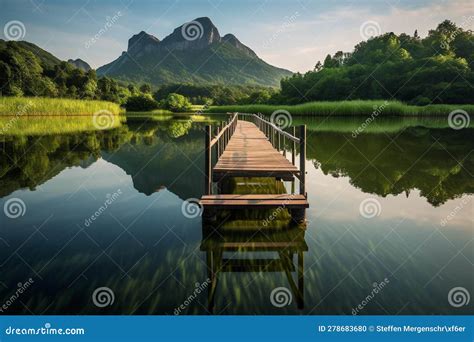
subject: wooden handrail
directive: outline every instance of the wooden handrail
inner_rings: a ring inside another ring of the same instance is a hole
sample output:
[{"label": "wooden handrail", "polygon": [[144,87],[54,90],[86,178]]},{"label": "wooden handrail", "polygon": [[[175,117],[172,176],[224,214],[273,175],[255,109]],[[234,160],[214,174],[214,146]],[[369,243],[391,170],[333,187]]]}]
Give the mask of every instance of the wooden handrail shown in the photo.
[{"label": "wooden handrail", "polygon": [[[258,127],[267,137],[272,145],[280,152],[281,146],[281,141],[280,137],[283,137],[283,146],[286,146],[286,138],[290,140],[291,144],[292,159],[292,164],[296,166],[296,144],[300,145],[299,146],[300,157],[299,164],[299,173],[298,177],[300,181],[300,194],[305,195],[306,197],[305,184],[305,178],[306,170],[305,166],[306,156],[306,125],[299,126],[299,137],[296,137],[296,130],[293,126],[292,132],[293,134],[288,133],[273,123],[263,118],[261,114],[242,113],[238,113],[238,115],[250,117],[256,119],[255,123]],[[286,149],[283,147],[283,153],[286,157]],[[275,134],[277,139],[275,142]]]},{"label": "wooden handrail", "polygon": [[246,113],[238,113],[238,115],[249,116],[251,116],[259,120],[267,125],[271,127],[279,133],[294,142],[299,143],[300,139],[297,137],[283,130],[279,127],[273,123],[263,118],[256,114]]},{"label": "wooden handrail", "polygon": [[220,129],[218,133],[215,137],[211,139],[210,146],[211,148],[218,140],[225,132],[228,129],[234,124],[234,121],[236,121],[238,117],[238,113],[234,113],[234,115],[228,124]]},{"label": "wooden handrail", "polygon": [[238,117],[237,113],[234,113],[232,118],[229,121],[224,127],[218,129],[216,136],[212,139],[212,130],[211,125],[206,125],[205,130],[205,194],[212,194],[212,163],[213,165],[212,150],[213,146],[217,144],[216,152],[216,159],[218,160],[221,154],[222,154],[226,147],[237,126]]},{"label": "wooden handrail", "polygon": [[[210,125],[205,126],[205,195],[212,194],[212,176],[213,154],[212,147],[217,144],[216,153],[216,161],[218,161],[221,155],[225,150],[227,145],[236,129],[239,116],[248,116],[257,121],[254,123],[266,136],[273,147],[280,151],[281,147],[280,135],[283,137],[283,146],[287,145],[284,139],[288,138],[291,142],[292,160],[292,164],[295,165],[296,143],[299,143],[300,157],[300,164],[298,177],[300,181],[300,194],[306,196],[305,185],[305,176],[306,172],[305,168],[306,154],[306,126],[302,124],[299,128],[299,138],[295,137],[296,133],[295,127],[293,127],[293,134],[284,131],[271,122],[264,119],[260,114],[238,113],[228,113],[233,115],[226,125],[221,128],[217,127],[217,134],[212,139],[212,130]],[[283,147],[283,155],[286,156],[286,149]],[[275,142],[275,133],[279,139]]]}]

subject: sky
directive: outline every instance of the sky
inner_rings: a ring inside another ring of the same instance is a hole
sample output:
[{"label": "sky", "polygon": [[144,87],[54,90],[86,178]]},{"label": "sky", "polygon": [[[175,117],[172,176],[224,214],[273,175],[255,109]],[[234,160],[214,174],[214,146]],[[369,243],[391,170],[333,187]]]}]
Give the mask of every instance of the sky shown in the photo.
[{"label": "sky", "polygon": [[333,54],[339,50],[351,52],[356,44],[372,35],[388,32],[413,34],[416,28],[421,36],[425,36],[429,31],[446,18],[464,28],[474,30],[474,0],[410,0],[349,0],[345,1],[285,0],[160,0],[78,0],[74,1],[62,0],[0,0],[0,38],[5,39],[10,25],[17,25],[24,40],[34,43],[63,60],[81,58],[95,68],[113,61],[127,49],[128,38],[142,30],[154,35],[161,40],[179,26],[201,16],[209,17],[222,35],[232,33],[243,43],[255,51],[260,58],[273,65],[295,71],[304,72],[312,69],[318,60],[323,60],[328,53]]}]

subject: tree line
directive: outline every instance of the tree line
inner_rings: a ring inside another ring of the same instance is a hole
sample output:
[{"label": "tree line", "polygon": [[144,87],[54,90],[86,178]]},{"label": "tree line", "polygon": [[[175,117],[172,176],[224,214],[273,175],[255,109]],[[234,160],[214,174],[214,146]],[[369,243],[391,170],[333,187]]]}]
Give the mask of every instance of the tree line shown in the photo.
[{"label": "tree line", "polygon": [[298,73],[281,81],[281,90],[276,101],[282,103],[294,104],[311,101],[326,100],[379,99],[397,99],[411,104],[424,105],[435,103],[451,103],[459,104],[474,103],[474,92],[472,88],[474,81],[474,36],[472,31],[463,29],[446,19],[421,39],[416,30],[413,35],[388,33],[364,41],[356,45],[354,51],[350,53],[339,51],[332,55],[328,55],[323,62],[317,62],[314,69],[304,74]]},{"label": "tree line", "polygon": [[463,29],[446,19],[422,39],[415,30],[414,35],[387,33],[356,44],[353,52],[339,51],[316,63],[314,69],[303,74],[297,73],[281,80],[279,89],[254,85],[227,85],[167,84],[154,89],[148,84],[125,83],[105,76],[99,78],[94,70],[84,71],[55,57],[28,42],[0,41],[0,96],[34,96],[105,100],[118,103],[129,110],[141,111],[162,108],[174,111],[187,111],[193,105],[295,104],[313,101],[330,101],[364,99],[377,100],[393,99],[417,105],[425,105],[433,103],[461,104],[474,103],[474,92],[472,88],[474,81],[474,36],[472,31]]},{"label": "tree line", "polygon": [[163,108],[175,111],[185,111],[190,109],[192,104],[207,105],[217,105],[250,103],[263,103],[269,100],[276,90],[259,86],[239,86],[176,84],[165,85],[153,90],[149,84],[142,84],[126,83],[107,77],[98,77],[95,70],[84,71],[65,61],[61,61],[47,52],[30,43],[10,41],[6,42],[1,41],[0,48],[0,96],[33,96],[81,99],[96,99],[114,102],[124,106],[129,110],[151,110],[157,108]]}]

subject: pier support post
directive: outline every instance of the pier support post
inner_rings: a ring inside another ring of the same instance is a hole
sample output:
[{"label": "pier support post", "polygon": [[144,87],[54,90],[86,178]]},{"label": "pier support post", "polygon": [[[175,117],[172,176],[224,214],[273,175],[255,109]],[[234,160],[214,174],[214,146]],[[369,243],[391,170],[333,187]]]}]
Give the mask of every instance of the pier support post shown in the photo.
[{"label": "pier support post", "polygon": [[306,125],[301,125],[300,128],[300,132],[299,136],[300,142],[299,141],[300,147],[300,194],[306,196],[305,187],[305,170],[306,148]]},{"label": "pier support post", "polygon": [[[296,146],[296,142],[294,141],[291,142],[292,146],[292,164],[295,165],[296,160],[295,162]],[[296,127],[293,126],[292,129],[292,133],[293,137],[296,137]]]},{"label": "pier support post", "polygon": [[206,196],[211,194],[212,180],[212,167],[211,162],[212,164],[211,147],[211,125],[206,125],[205,130],[205,192]]}]

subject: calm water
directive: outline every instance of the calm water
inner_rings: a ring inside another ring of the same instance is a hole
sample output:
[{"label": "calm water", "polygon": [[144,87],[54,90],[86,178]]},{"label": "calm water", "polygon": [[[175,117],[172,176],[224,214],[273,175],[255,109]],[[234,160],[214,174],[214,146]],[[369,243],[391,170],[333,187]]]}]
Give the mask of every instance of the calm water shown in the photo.
[{"label": "calm water", "polygon": [[[308,224],[306,229],[286,226],[284,212],[270,224],[262,224],[268,212],[226,213],[220,220],[217,232],[191,211],[183,216],[183,200],[201,197],[204,186],[203,122],[194,122],[184,117],[159,121],[134,119],[113,130],[52,135],[30,135],[0,136],[0,204],[3,209],[11,199],[20,199],[25,205],[24,215],[12,219],[2,212],[0,216],[0,297],[4,303],[31,277],[34,282],[7,306],[6,314],[173,314],[183,303],[182,314],[349,314],[362,302],[361,314],[467,314],[473,312],[473,302],[457,309],[448,303],[448,292],[455,287],[464,287],[474,296],[473,261],[474,132],[472,128],[455,131],[439,124],[394,120],[375,122],[362,134],[354,138],[351,133],[361,123],[353,120],[308,120],[307,162]],[[223,242],[245,243],[274,242],[280,246],[293,245],[291,257],[297,271],[297,254],[303,255],[303,275],[298,281],[296,272],[290,273],[296,286],[303,286],[304,299],[293,289],[281,263],[265,264],[265,258],[281,258],[291,263],[285,249],[271,252],[222,251]],[[291,192],[291,183],[254,179],[235,179],[228,186],[232,192],[272,189]],[[214,298],[208,298],[208,260],[206,256],[209,250],[233,264],[217,275]],[[113,304],[99,309],[91,298],[98,287],[109,287],[115,295]],[[271,304],[271,292],[278,287],[290,289],[291,303],[280,308]],[[375,218],[361,216],[360,205],[368,199],[375,204]],[[374,284],[383,288],[370,299],[365,298],[374,293]]]}]

